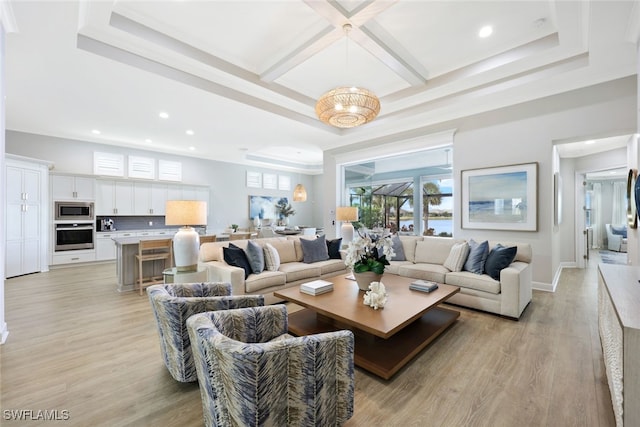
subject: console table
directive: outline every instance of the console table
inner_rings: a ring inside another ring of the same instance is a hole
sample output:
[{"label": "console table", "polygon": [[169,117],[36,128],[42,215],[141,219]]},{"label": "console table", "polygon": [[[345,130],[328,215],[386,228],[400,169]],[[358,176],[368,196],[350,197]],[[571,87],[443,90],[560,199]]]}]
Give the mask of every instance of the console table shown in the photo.
[{"label": "console table", "polygon": [[598,316],[599,330],[608,382],[617,426],[629,425],[637,425],[640,415],[640,267],[598,264]]}]

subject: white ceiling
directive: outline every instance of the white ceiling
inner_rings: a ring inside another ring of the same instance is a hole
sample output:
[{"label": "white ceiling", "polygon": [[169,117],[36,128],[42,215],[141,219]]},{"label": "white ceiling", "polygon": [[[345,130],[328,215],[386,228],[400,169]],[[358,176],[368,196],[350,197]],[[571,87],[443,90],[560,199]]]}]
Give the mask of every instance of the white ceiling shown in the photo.
[{"label": "white ceiling", "polygon": [[[10,1],[0,3],[2,23],[10,31],[6,40],[6,129],[247,164],[262,164],[311,173],[320,173],[323,150],[369,141],[392,141],[421,134],[422,127],[635,74],[640,10],[637,2],[544,0],[540,1],[319,1],[315,0],[251,1]],[[381,113],[373,123],[347,130],[332,129],[315,118],[315,99],[332,87],[352,84],[370,89],[381,98]],[[490,24],[495,32],[483,40],[476,35],[481,27]],[[354,27],[346,39],[342,27],[348,21]],[[168,120],[157,117],[162,110],[170,114]]]}]

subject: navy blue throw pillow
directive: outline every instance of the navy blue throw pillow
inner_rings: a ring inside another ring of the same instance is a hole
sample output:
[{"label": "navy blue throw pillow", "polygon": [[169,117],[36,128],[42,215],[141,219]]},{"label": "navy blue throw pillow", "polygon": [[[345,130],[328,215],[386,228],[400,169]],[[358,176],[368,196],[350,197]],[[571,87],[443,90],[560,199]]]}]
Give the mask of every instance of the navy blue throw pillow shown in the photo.
[{"label": "navy blue throw pillow", "polygon": [[469,243],[470,251],[466,261],[464,265],[463,270],[469,271],[476,274],[483,274],[485,269],[485,263],[489,252],[489,248],[488,241],[484,241],[480,243],[475,242],[473,239],[470,239],[468,243]]},{"label": "navy blue throw pillow", "polygon": [[227,264],[241,268],[243,268],[245,272],[245,279],[251,274],[252,270],[249,262],[245,252],[243,249],[238,247],[231,243],[228,248],[223,246],[223,256],[224,260]]},{"label": "navy blue throw pillow", "polygon": [[485,272],[495,280],[500,280],[500,271],[504,268],[508,267],[514,260],[517,252],[517,247],[505,247],[499,244],[498,243],[490,252],[486,260],[485,267]]},{"label": "navy blue throw pillow", "polygon": [[341,246],[342,238],[336,238],[338,239],[327,240],[326,242],[329,258],[330,259],[341,259],[340,248]]}]

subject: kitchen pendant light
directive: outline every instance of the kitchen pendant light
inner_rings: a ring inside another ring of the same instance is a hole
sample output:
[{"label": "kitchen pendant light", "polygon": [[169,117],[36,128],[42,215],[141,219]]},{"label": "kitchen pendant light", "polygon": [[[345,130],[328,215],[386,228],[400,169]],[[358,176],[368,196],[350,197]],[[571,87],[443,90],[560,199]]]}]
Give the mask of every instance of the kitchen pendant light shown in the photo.
[{"label": "kitchen pendant light", "polygon": [[301,184],[297,184],[293,192],[293,201],[298,202],[303,202],[307,200],[307,193],[305,187]]}]

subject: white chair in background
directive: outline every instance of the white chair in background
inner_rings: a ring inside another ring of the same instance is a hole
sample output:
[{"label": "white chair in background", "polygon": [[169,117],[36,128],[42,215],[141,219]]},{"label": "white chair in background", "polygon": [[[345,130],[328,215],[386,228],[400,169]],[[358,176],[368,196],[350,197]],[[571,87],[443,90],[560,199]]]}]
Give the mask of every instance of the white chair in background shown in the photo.
[{"label": "white chair in background", "polygon": [[303,235],[310,235],[315,236],[316,234],[316,228],[314,227],[307,227],[303,229]]},{"label": "white chair in background", "polygon": [[262,227],[258,232],[258,238],[277,237],[275,233],[272,228],[268,227]]}]

